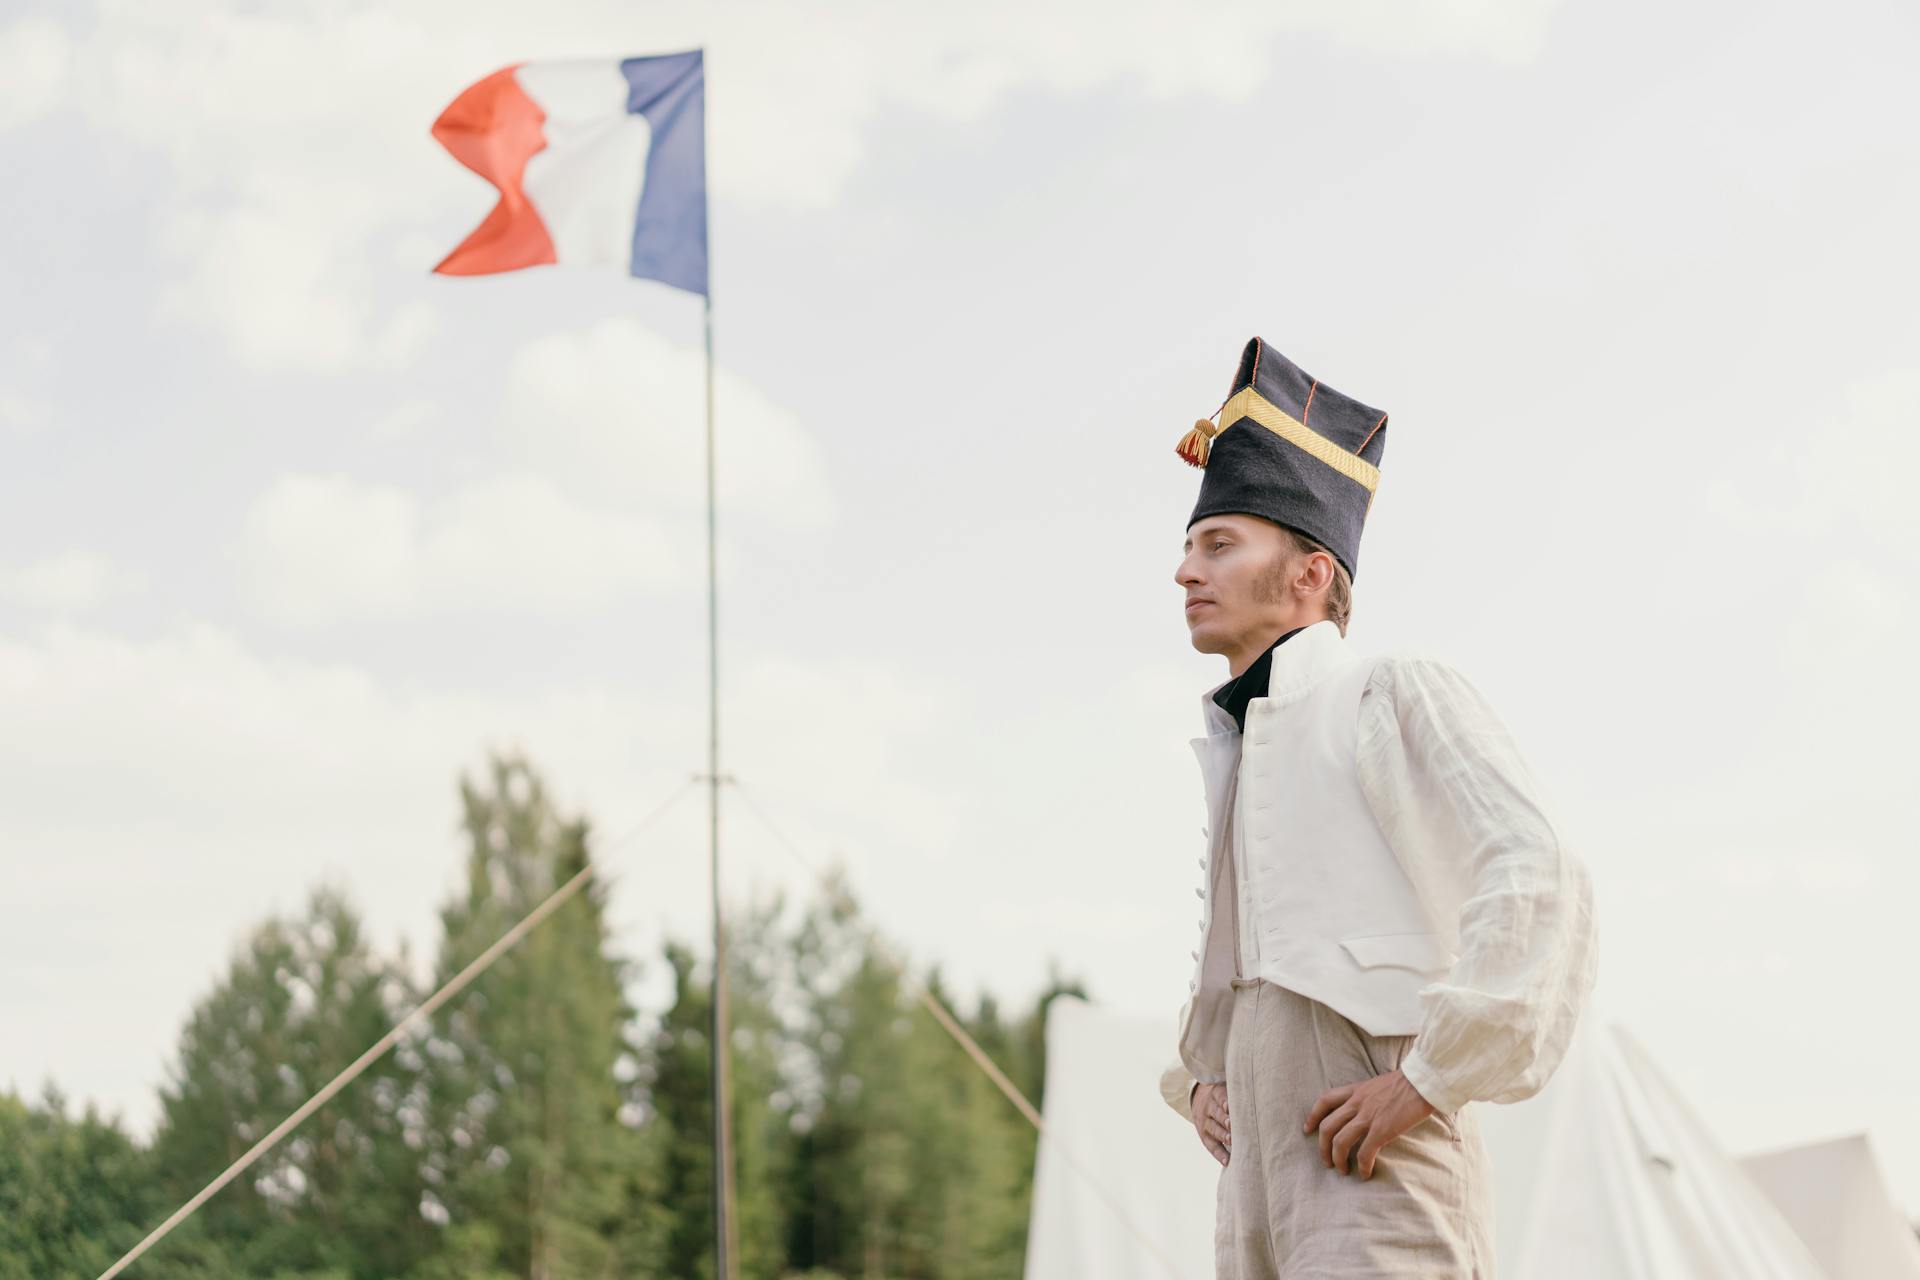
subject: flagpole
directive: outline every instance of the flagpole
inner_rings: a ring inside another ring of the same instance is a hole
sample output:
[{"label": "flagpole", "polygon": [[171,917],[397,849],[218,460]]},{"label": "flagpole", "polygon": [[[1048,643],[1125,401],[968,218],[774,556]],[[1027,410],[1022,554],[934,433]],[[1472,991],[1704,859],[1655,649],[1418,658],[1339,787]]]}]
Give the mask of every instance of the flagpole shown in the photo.
[{"label": "flagpole", "polygon": [[709,746],[710,882],[713,944],[711,987],[710,1069],[714,1124],[715,1280],[738,1280],[737,1236],[734,1224],[734,1187],[730,1103],[728,985],[720,884],[719,660],[717,610],[717,519],[713,329],[710,274],[704,305],[709,666]]}]

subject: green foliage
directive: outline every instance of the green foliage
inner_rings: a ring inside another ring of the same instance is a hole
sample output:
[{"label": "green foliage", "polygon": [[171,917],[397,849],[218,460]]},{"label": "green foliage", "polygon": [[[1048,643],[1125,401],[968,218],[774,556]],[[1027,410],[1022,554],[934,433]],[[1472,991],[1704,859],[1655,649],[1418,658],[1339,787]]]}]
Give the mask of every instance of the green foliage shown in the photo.
[{"label": "green foliage", "polygon": [[[712,1280],[714,1227],[712,1193],[711,1003],[707,975],[684,946],[669,942],[666,956],[674,975],[674,1000],[645,1049],[639,1101],[651,1112],[650,1128],[657,1140],[657,1186],[664,1202],[675,1207],[655,1262],[660,1275]],[[772,1280],[784,1274],[784,1210],[777,1193],[786,1152],[786,1131],[771,1103],[781,1089],[777,1060],[782,1038],[751,959],[758,931],[747,927],[734,932],[740,940],[729,956],[729,1021],[731,1029],[731,1116],[735,1174],[736,1237],[742,1280]]]},{"label": "green foliage", "polygon": [[[615,953],[597,878],[452,1001],[209,1202],[136,1267],[137,1280],[713,1280],[711,1021],[708,961],[672,940],[661,955],[672,998],[657,1018],[639,1019],[625,994],[635,968]],[[807,907],[758,900],[728,919],[728,976],[737,1239],[743,1280],[1017,1280],[1021,1273],[1036,1135],[913,997],[889,954],[838,881]],[[183,1028],[148,1149],[90,1111],[75,1118],[53,1092],[36,1105],[0,1093],[0,1280],[93,1277],[381,1036],[422,996],[404,955],[377,955],[342,895],[321,889],[297,916],[267,921],[251,933]],[[506,756],[461,786],[466,857],[463,887],[443,909],[433,986],[459,972],[539,902],[589,864],[589,825],[561,814],[526,761]],[[1036,1105],[1044,1073],[1044,1011],[1053,996],[1077,989],[1055,977],[1033,1010],[1010,1020],[989,997],[966,1015],[934,974],[924,981]]]},{"label": "green foliage", "polygon": [[[430,1209],[456,1223],[487,1222],[495,1232],[493,1254],[471,1259],[513,1275],[565,1280],[613,1274],[614,1235],[624,1203],[622,1168],[636,1156],[639,1140],[620,1121],[621,1095],[615,1072],[632,1012],[623,995],[625,966],[610,953],[601,884],[592,881],[503,957],[454,1004],[426,1046],[433,1118],[425,1136]],[[464,826],[469,846],[465,893],[442,912],[441,982],[460,971],[527,913],[587,865],[588,826],[557,815],[540,780],[524,760],[494,760],[486,788],[463,781]]]},{"label": "green foliage", "polygon": [[[196,1006],[180,1039],[170,1081],[161,1090],[161,1115],[152,1150],[155,1186],[175,1205],[197,1191],[377,1040],[416,999],[400,964],[373,955],[356,912],[338,892],[320,890],[300,917],[267,922],[242,945],[222,982]],[[363,1280],[399,1275],[432,1247],[432,1235],[417,1213],[421,1187],[405,1129],[418,1082],[406,1059],[389,1055],[253,1165],[195,1215],[193,1233],[164,1242],[154,1256],[161,1271],[174,1264],[183,1273],[216,1272],[229,1263],[241,1275],[287,1275]]]},{"label": "green foliage", "polygon": [[145,1158],[116,1123],[100,1118],[90,1107],[78,1117],[69,1116],[63,1098],[50,1086],[37,1107],[10,1093],[0,1093],[0,1280],[91,1280],[141,1237],[152,1207],[146,1192]]},{"label": "green foliage", "polygon": [[[837,884],[794,936],[793,959],[805,996],[798,1042],[808,1050],[812,1092],[797,1121],[789,1253],[795,1263],[862,1277],[901,1276],[956,1278],[1018,1277],[1022,1268],[1032,1141],[1026,1122],[907,992],[843,887]],[[953,1002],[935,977],[927,983],[932,995],[951,1008]],[[975,1018],[975,1029],[994,1030]]]}]

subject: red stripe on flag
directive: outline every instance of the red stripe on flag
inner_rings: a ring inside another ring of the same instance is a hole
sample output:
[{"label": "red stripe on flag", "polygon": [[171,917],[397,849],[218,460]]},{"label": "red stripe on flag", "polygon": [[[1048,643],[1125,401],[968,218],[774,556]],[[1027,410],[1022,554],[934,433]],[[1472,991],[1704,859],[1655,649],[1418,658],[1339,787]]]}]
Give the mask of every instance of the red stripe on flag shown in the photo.
[{"label": "red stripe on flag", "polygon": [[547,230],[521,185],[528,160],[546,145],[543,134],[544,110],[525,93],[514,75],[517,65],[493,73],[461,93],[435,121],[431,133],[458,160],[499,189],[501,199],[478,228],[433,270],[448,275],[488,274],[557,262],[556,249]]}]

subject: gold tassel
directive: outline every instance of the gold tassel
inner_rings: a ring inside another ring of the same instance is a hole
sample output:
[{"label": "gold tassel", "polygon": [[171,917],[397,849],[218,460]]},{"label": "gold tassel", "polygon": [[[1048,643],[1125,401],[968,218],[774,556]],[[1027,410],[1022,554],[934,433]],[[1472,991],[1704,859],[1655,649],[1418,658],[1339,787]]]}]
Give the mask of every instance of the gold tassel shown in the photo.
[{"label": "gold tassel", "polygon": [[1177,447],[1177,454],[1190,465],[1199,468],[1205,468],[1209,456],[1210,448],[1209,442],[1218,432],[1219,428],[1209,419],[1196,420],[1194,427],[1182,438]]}]

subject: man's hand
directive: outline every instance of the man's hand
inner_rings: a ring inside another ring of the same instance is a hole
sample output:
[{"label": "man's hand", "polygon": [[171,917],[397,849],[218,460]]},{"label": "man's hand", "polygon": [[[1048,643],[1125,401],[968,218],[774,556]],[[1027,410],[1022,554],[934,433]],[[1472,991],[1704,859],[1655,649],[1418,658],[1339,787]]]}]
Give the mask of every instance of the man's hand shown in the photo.
[{"label": "man's hand", "polygon": [[1226,1086],[1222,1083],[1215,1084],[1201,1083],[1194,1090],[1191,1101],[1191,1118],[1204,1146],[1224,1168],[1229,1162],[1231,1135]]},{"label": "man's hand", "polygon": [[1350,1154],[1355,1160],[1354,1170],[1362,1179],[1371,1179],[1379,1150],[1436,1111],[1397,1069],[1356,1084],[1338,1086],[1323,1093],[1308,1114],[1302,1133],[1311,1134],[1318,1128],[1323,1163],[1346,1175]]}]

